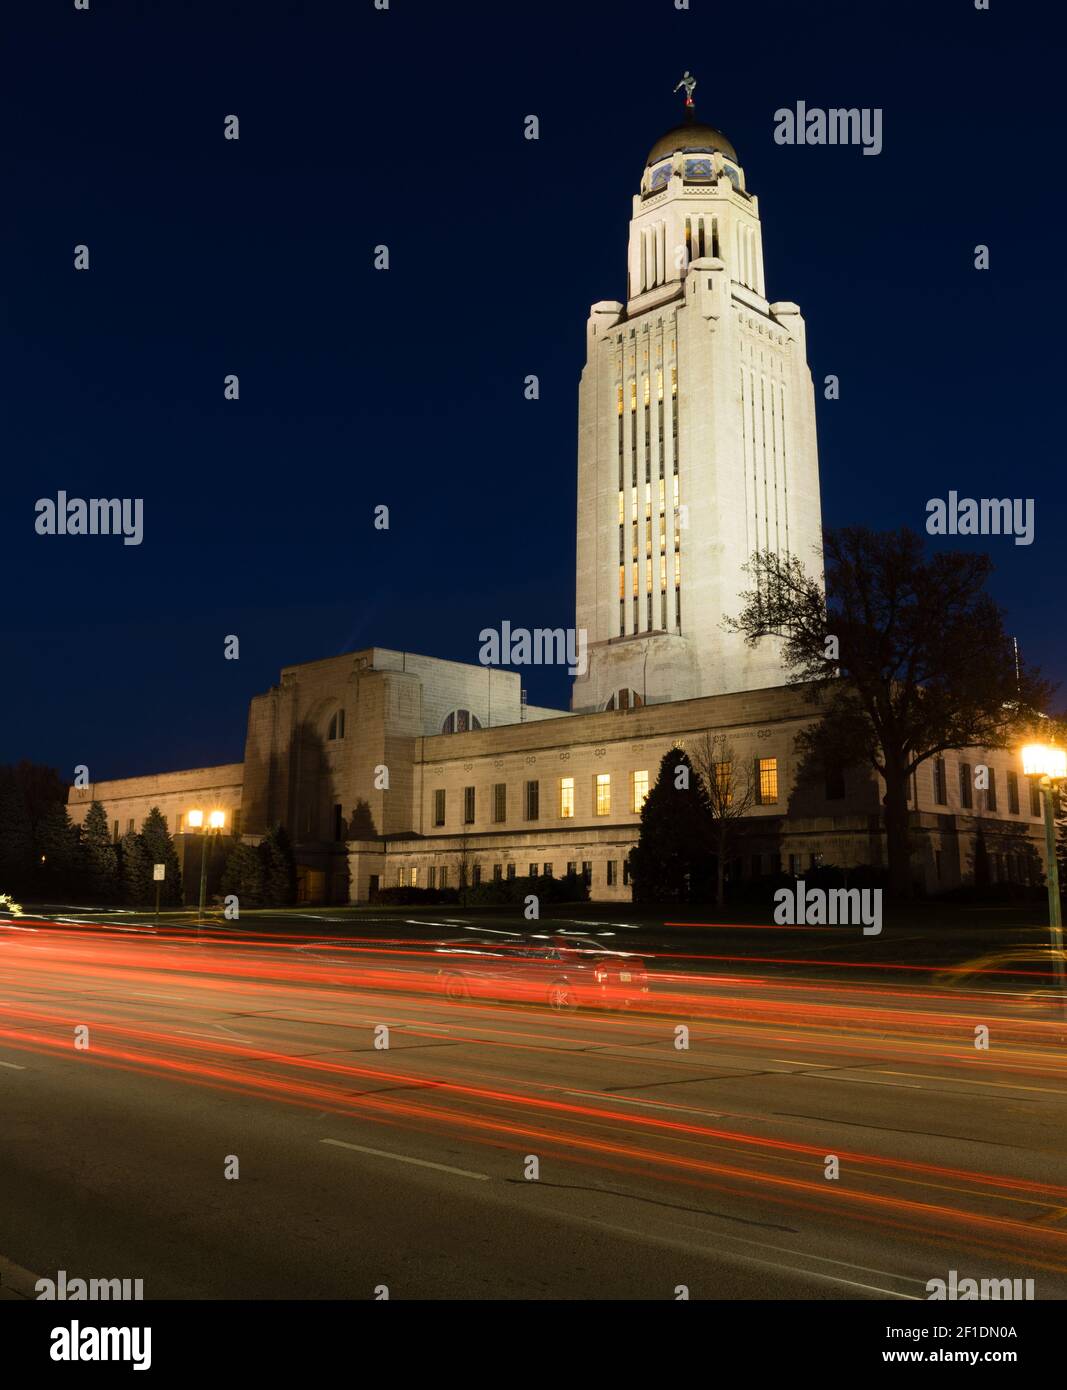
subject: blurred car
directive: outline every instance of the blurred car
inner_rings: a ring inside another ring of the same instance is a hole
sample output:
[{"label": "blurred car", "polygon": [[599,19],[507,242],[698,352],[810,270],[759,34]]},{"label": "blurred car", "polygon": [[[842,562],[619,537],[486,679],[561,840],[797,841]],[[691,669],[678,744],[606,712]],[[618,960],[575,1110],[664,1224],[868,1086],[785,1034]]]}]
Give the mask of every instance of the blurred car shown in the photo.
[{"label": "blurred car", "polygon": [[[1062,974],[1067,971],[1067,950],[1055,950],[1050,947],[1030,946],[995,952],[958,966],[939,972],[935,977],[936,985],[946,989],[994,995],[999,1001],[1022,1009],[1050,1010],[1063,1003]],[[1057,979],[1057,965],[1061,978]]]},{"label": "blurred car", "polygon": [[443,958],[437,974],[446,997],[455,1000],[474,998],[540,1003],[562,1013],[582,1007],[627,1008],[646,998],[649,992],[647,968],[641,957],[608,948],[591,937],[560,935],[549,938],[463,939],[440,943],[435,949]]}]

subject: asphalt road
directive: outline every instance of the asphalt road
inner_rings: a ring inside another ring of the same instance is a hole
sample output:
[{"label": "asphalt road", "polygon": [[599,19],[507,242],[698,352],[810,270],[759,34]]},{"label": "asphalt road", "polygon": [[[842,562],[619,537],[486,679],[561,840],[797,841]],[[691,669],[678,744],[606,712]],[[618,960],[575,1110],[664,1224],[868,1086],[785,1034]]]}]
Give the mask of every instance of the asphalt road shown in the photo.
[{"label": "asphalt road", "polygon": [[[384,1285],[395,1299],[674,1299],[683,1285],[691,1298],[923,1299],[931,1278],[1034,1278],[1036,1299],[1067,1297],[1067,1026],[1046,1011],[1003,998],[942,992],[919,980],[802,979],[771,966],[693,971],[686,960],[656,960],[647,1004],[633,1011],[558,1014],[530,1003],[444,1000],[435,973],[440,962],[424,943],[317,940],[230,941],[180,932],[0,924],[0,1298],[31,1297],[38,1277],[142,1278],[146,1298],[374,1298]],[[989,1028],[989,1048],[975,1047],[975,1028]]]}]

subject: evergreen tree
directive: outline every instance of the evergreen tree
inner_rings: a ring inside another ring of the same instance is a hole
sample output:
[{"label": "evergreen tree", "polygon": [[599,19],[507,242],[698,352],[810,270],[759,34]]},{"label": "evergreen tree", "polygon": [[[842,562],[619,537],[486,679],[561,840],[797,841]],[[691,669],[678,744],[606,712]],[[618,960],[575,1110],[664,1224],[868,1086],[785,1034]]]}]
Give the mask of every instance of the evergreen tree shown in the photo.
[{"label": "evergreen tree", "polygon": [[245,843],[239,839],[233,841],[229,848],[221,882],[221,890],[224,895],[236,895],[240,909],[264,906],[264,892],[265,860],[259,848]]},{"label": "evergreen tree", "polygon": [[36,849],[38,857],[38,874],[41,890],[47,893],[63,893],[76,892],[83,887],[85,862],[83,857],[80,832],[73,824],[66,806],[61,802],[52,802],[43,811],[36,826]]},{"label": "evergreen tree", "polygon": [[7,891],[14,889],[21,891],[28,883],[33,871],[34,860],[32,828],[23,792],[11,769],[0,767],[0,889]]},{"label": "evergreen tree", "polygon": [[714,893],[711,850],[714,827],[706,786],[683,749],[675,747],[664,754],[656,781],[642,807],[639,843],[630,854],[634,901],[649,904],[701,902]]},{"label": "evergreen tree", "polygon": [[[164,905],[180,905],[182,901],[181,872],[178,857],[164,817],[158,807],[153,807],[146,816],[140,836],[151,866],[162,862],[165,866],[165,877],[162,882],[160,902]],[[152,899],[154,903],[154,880]],[[149,873],[151,879],[152,870],[150,866]]]},{"label": "evergreen tree", "polygon": [[99,801],[93,800],[82,827],[82,838],[85,860],[87,887],[92,896],[100,901],[110,903],[117,901],[120,895],[118,856],[110,834],[105,809]]},{"label": "evergreen tree", "polygon": [[152,879],[152,867],[147,848],[141,836],[130,830],[122,838],[120,844],[124,902],[133,907],[149,906],[154,900],[154,885]]},{"label": "evergreen tree", "polygon": [[296,900],[296,879],[295,864],[288,835],[282,826],[275,826],[260,844],[259,849],[263,865],[263,897],[265,906],[288,906]]}]

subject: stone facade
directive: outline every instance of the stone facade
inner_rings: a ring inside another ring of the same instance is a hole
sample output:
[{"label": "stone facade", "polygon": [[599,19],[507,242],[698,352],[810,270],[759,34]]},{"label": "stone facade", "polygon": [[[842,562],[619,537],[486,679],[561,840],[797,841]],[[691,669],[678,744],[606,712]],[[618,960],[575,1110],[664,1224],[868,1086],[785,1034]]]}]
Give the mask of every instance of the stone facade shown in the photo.
[{"label": "stone facade", "polygon": [[[733,876],[747,878],[824,863],[845,867],[885,862],[879,786],[873,774],[856,768],[834,789],[806,775],[795,749],[796,734],[817,715],[801,688],[786,686],[579,715],[522,706],[519,678],[511,673],[377,648],[284,669],[279,684],[250,702],[245,764],[100,783],[70,792],[71,817],[81,822],[92,799],[99,799],[121,835],[157,804],[180,834],[189,809],[220,809],[245,837],[258,838],[273,824],[284,824],[294,843],[304,901],[367,901],[372,885],[457,886],[464,870],[468,880],[584,870],[595,900],[625,902],[631,897],[625,860],[638,839],[640,799],[672,745],[695,749],[706,733],[725,739],[728,759],[755,777],[761,764],[766,793],[745,818],[731,852]],[[982,830],[992,877],[1028,882],[1041,862],[1042,821],[1011,753],[976,751],[919,769],[912,798],[917,871],[929,892],[953,887],[973,876],[977,829]],[[972,789],[966,806],[959,762],[972,768],[985,761],[994,771],[995,796]],[[456,710],[467,712],[484,727],[443,733]]]}]

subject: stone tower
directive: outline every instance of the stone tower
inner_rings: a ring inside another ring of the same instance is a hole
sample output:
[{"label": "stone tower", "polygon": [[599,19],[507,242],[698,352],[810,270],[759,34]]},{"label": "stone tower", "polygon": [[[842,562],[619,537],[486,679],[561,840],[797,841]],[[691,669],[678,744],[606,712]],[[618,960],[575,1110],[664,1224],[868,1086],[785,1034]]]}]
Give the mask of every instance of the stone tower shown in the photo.
[{"label": "stone tower", "polygon": [[571,707],[583,711],[728,693],[783,684],[787,676],[774,641],[749,650],[740,636],[722,631],[722,617],[740,611],[739,593],[752,586],[742,569],[756,549],[796,554],[810,571],[821,574],[821,514],[813,387],[807,360],[805,324],[796,303],[766,299],[759,205],[728,138],[696,119],[690,99],[685,121],[654,143],[646,162],[630,221],[627,300],[592,304],[579,398],[576,624],[588,632],[589,670],[575,681]]}]

